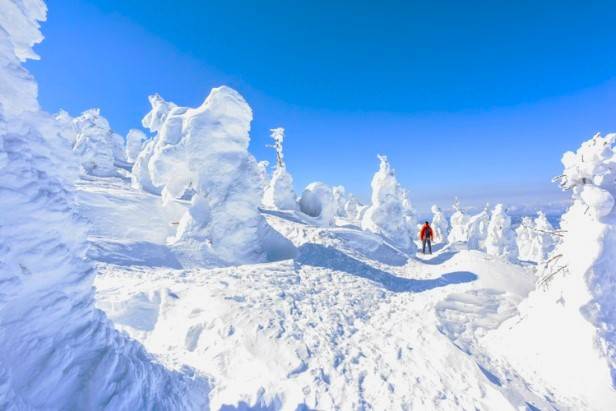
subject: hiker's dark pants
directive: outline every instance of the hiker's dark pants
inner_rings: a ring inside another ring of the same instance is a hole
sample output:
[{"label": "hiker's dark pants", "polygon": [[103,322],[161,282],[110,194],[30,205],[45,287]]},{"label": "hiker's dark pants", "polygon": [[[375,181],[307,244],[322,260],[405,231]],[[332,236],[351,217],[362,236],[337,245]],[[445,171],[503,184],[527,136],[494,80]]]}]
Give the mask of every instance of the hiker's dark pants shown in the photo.
[{"label": "hiker's dark pants", "polygon": [[431,240],[430,238],[426,238],[422,240],[423,249],[422,251],[424,255],[426,251],[426,244],[428,245],[429,253],[430,254],[432,254],[431,247]]}]

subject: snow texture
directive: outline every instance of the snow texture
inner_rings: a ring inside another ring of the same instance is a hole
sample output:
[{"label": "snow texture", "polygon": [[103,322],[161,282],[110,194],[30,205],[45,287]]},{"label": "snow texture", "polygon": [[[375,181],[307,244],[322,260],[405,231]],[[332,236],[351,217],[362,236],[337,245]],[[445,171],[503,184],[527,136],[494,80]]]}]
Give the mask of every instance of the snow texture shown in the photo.
[{"label": "snow texture", "polygon": [[491,218],[488,205],[480,213],[469,218],[468,221],[466,230],[468,237],[467,244],[469,249],[482,250],[486,251],[486,242],[488,235],[488,229]]},{"label": "snow texture", "polygon": [[314,218],[316,223],[325,226],[333,225],[336,214],[337,207],[332,190],[329,186],[321,182],[312,182],[305,188],[299,201],[300,211],[309,216]]},{"label": "snow texture", "polygon": [[[181,218],[176,235],[172,240],[178,250],[192,260],[207,264],[238,264],[265,261],[267,255],[260,238],[268,228],[258,209],[262,196],[261,174],[255,159],[248,151],[250,124],[252,120],[252,111],[241,95],[231,88],[224,86],[212,90],[202,105],[196,108],[180,107],[172,103],[167,103],[158,95],[150,97],[152,109],[143,120],[143,124],[156,134],[152,148],[146,146],[144,158],[149,156],[147,167],[150,183],[160,190],[164,204],[184,197],[188,191],[195,191],[191,206]],[[134,166],[144,167],[139,161]],[[139,168],[139,174],[146,172]]]},{"label": "snow texture", "polygon": [[391,241],[393,245],[408,253],[414,253],[417,247],[411,238],[415,238],[415,233],[410,231],[408,215],[410,205],[408,203],[405,208],[403,191],[398,182],[386,156],[380,154],[378,157],[380,162],[379,169],[374,175],[371,184],[372,191],[371,204],[363,216],[361,225],[364,230],[379,234]]},{"label": "snow texture", "polygon": [[126,160],[130,163],[134,163],[138,157],[142,150],[145,142],[146,138],[145,134],[140,130],[136,129],[130,129],[126,137],[126,145],[125,156]]},{"label": "snow texture", "polygon": [[76,132],[76,139],[73,150],[79,158],[82,169],[84,173],[96,176],[111,176],[116,175],[115,164],[116,155],[123,150],[117,145],[119,144],[108,122],[100,113],[100,109],[91,109],[84,112],[73,120],[73,124]]},{"label": "snow texture", "polygon": [[449,231],[449,223],[444,214],[442,210],[436,205],[434,205],[430,208],[433,215],[431,226],[434,231],[434,243],[443,243],[447,242],[448,235]]},{"label": "snow texture", "polygon": [[[37,108],[35,82],[17,62],[35,55],[29,48],[42,39],[37,22],[45,19],[46,9],[42,1],[6,1],[0,2],[0,123],[0,189],[2,196],[0,207],[0,367],[0,409],[7,410],[51,409],[146,409],[157,403],[159,408],[174,409],[207,407],[207,384],[194,376],[169,370],[158,363],[137,343],[115,329],[102,312],[94,308],[93,268],[85,257],[84,230],[78,220],[73,195],[78,161],[71,152],[72,139],[64,134],[62,124]],[[21,85],[17,92],[11,85]]]},{"label": "snow texture", "polygon": [[468,227],[469,217],[465,214],[460,205],[459,201],[456,199],[453,205],[454,212],[450,218],[450,223],[451,229],[448,236],[448,243],[464,242],[468,241]]},{"label": "snow texture", "polygon": [[511,219],[507,214],[503,204],[497,204],[494,209],[490,218],[487,228],[487,235],[485,241],[485,249],[488,254],[514,260],[517,258],[517,245],[515,239],[515,234],[512,229],[511,223]]},{"label": "snow texture", "polygon": [[276,128],[271,130],[271,136],[274,141],[273,147],[276,151],[277,160],[276,165],[269,183],[266,187],[263,196],[263,205],[266,207],[279,210],[295,210],[297,207],[296,195],[293,189],[293,180],[291,175],[287,170],[283,152],[284,128]]}]

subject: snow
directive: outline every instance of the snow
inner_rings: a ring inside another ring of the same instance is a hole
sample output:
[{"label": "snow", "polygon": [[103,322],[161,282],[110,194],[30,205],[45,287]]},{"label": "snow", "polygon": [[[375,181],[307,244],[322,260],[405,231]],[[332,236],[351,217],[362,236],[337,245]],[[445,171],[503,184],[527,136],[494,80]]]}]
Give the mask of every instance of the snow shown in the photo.
[{"label": "snow", "polygon": [[276,167],[273,172],[272,177],[269,183],[266,187],[263,196],[263,205],[269,208],[281,210],[293,210],[297,208],[297,204],[296,195],[293,189],[293,180],[291,175],[287,170],[284,160],[283,148],[284,132],[283,128],[271,129],[271,135],[274,142],[273,146],[276,150],[277,160]]},{"label": "snow", "polygon": [[432,226],[434,233],[434,239],[436,244],[446,242],[448,237],[449,229],[449,223],[441,209],[437,205],[433,205],[431,208],[433,215],[431,226]]},{"label": "snow", "polygon": [[486,250],[486,246],[491,218],[488,204],[479,214],[469,217],[468,219],[466,231],[468,237],[467,244],[469,249],[482,250]]},{"label": "snow", "polygon": [[315,220],[318,224],[327,226],[333,224],[337,209],[337,207],[332,190],[329,186],[321,182],[312,182],[305,188],[299,201],[300,211],[309,216],[315,218]]},{"label": "snow", "polygon": [[84,112],[73,120],[73,123],[76,134],[76,138],[73,150],[79,158],[82,169],[84,173],[96,176],[112,176],[116,174],[115,166],[114,165],[116,157],[122,149],[117,147],[118,142],[108,122],[100,113],[100,109],[91,109]]},{"label": "snow", "polygon": [[[64,125],[48,114],[38,110],[34,82],[20,66],[0,66],[0,79],[14,85],[26,80],[32,83],[21,89],[16,96],[10,88],[0,87],[0,188],[3,200],[0,205],[0,262],[0,408],[8,410],[53,409],[146,409],[156,403],[162,408],[207,408],[208,380],[189,369],[170,370],[158,363],[140,344],[117,331],[104,313],[94,307],[94,271],[91,261],[86,258],[85,233],[76,205],[74,183],[78,173],[79,159],[72,154],[72,138],[66,136]],[[0,48],[0,61],[14,61],[35,55],[27,48],[41,40],[37,22],[45,18],[45,6],[39,0],[5,1],[0,4],[0,45],[13,44],[11,48]],[[28,107],[28,113],[18,109]],[[25,101],[11,100],[18,97]]]},{"label": "snow", "polygon": [[457,198],[453,205],[454,212],[450,218],[450,226],[451,228],[448,237],[448,242],[454,244],[452,243],[460,242],[465,243],[468,239],[468,225],[469,217],[465,214],[460,205],[459,200],[458,202]]},{"label": "snow", "polygon": [[[38,23],[46,18],[46,6],[39,0],[0,1],[0,245],[0,410],[60,409],[303,410],[309,409],[526,410],[616,410],[616,210],[616,134],[597,135],[563,157],[564,173],[557,179],[573,199],[556,230],[542,213],[524,218],[515,235],[503,204],[469,217],[455,201],[450,233],[442,210],[433,206],[433,227],[442,240],[431,255],[415,255],[416,211],[384,155],[372,180],[371,205],[364,206],[342,187],[317,182],[307,185],[296,209],[291,176],[287,173],[282,148],[284,130],[272,130],[278,161],[270,181],[265,162],[258,163],[248,151],[252,111],[241,95],[227,87],[214,88],[201,106],[189,109],[151,95],[152,110],[142,120],[154,137],[132,130],[125,145],[97,110],[89,110],[73,120],[65,111],[53,116],[39,110],[35,82],[20,63],[36,56],[31,47],[42,39]],[[270,188],[269,206],[258,208]],[[130,178],[121,169],[134,162]]]},{"label": "snow", "polygon": [[409,220],[410,202],[405,204],[403,191],[398,182],[386,156],[379,155],[379,169],[374,175],[371,183],[372,193],[370,206],[365,212],[362,219],[361,225],[364,230],[383,235],[395,246],[406,252],[415,253],[416,247],[412,239],[416,236],[414,227],[409,226]]},{"label": "snow", "polygon": [[135,162],[142,150],[145,142],[146,138],[145,134],[140,130],[136,129],[130,129],[126,137],[126,142],[125,157],[128,162],[133,163]]}]

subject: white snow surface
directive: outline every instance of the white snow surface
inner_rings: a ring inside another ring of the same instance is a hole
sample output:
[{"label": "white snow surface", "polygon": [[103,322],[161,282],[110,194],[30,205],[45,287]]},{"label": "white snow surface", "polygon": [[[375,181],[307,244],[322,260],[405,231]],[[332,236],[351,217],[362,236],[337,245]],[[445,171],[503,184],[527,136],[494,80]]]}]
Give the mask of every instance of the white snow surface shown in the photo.
[{"label": "white snow surface", "polygon": [[393,245],[404,251],[412,254],[417,250],[413,240],[416,236],[416,227],[410,226],[412,222],[412,210],[409,199],[405,202],[403,190],[396,179],[395,174],[386,156],[379,155],[379,169],[374,175],[371,183],[372,193],[370,206],[364,213],[361,224],[362,229],[382,235],[391,241]]}]

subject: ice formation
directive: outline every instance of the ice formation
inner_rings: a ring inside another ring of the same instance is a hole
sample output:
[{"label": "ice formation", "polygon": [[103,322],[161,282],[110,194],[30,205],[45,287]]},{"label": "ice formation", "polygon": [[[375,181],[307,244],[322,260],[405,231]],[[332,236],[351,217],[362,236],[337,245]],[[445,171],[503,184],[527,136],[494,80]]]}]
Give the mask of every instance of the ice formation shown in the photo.
[{"label": "ice formation", "polygon": [[[78,163],[71,150],[72,136],[64,135],[62,123],[38,109],[35,81],[21,65],[25,59],[35,56],[30,47],[42,39],[38,23],[46,18],[46,4],[37,0],[23,1],[5,0],[0,3],[0,189],[3,193],[0,205],[0,397],[0,409],[13,410],[39,409],[147,409],[156,404],[161,408],[175,409],[207,407],[207,386],[190,376],[168,370],[153,360],[140,345],[114,329],[103,313],[94,308],[93,268],[85,258],[85,231],[78,221],[74,205],[72,184],[78,173],[74,165]],[[95,172],[105,170],[92,162]],[[82,141],[91,137],[81,134]]]},{"label": "ice formation", "polygon": [[[261,176],[256,160],[248,151],[250,124],[252,120],[252,111],[241,95],[231,88],[224,86],[213,89],[202,105],[196,108],[179,107],[165,101],[158,95],[149,97],[153,109],[143,119],[144,126],[157,133],[152,146],[146,146],[135,165],[137,175],[147,174],[154,188],[160,189],[164,203],[183,197],[188,190],[195,192],[190,208],[181,219],[176,236],[172,240],[180,252],[189,254],[196,261],[207,263],[237,264],[264,261],[267,256],[260,239],[268,227],[258,208],[262,197],[262,185]],[[139,160],[149,158],[146,168]]]},{"label": "ice formation", "polygon": [[516,241],[519,252],[519,260],[528,261],[539,263],[545,261],[554,248],[560,234],[556,232],[544,213],[539,211],[537,217],[533,220],[529,217],[524,217],[520,225],[516,229]]},{"label": "ice formation", "polygon": [[458,200],[456,199],[453,205],[454,211],[450,218],[450,226],[451,228],[448,237],[448,242],[452,244],[458,242],[466,242],[468,239],[468,223],[469,219],[462,209]]},{"label": "ice formation", "polygon": [[486,250],[486,241],[488,233],[488,229],[490,218],[489,206],[487,205],[480,213],[469,218],[466,229],[468,237],[467,243],[469,249],[482,250]]},{"label": "ice formation", "polygon": [[74,127],[76,132],[76,139],[73,150],[79,158],[80,163],[83,171],[87,174],[98,176],[111,176],[116,174],[115,165],[115,155],[117,155],[116,140],[108,122],[100,113],[100,109],[91,109],[84,112],[73,120]]},{"label": "ice formation", "polygon": [[318,223],[325,226],[331,225],[334,223],[337,207],[332,190],[329,186],[321,182],[312,182],[305,188],[299,201],[300,211],[309,216],[316,218]]},{"label": "ice formation", "polygon": [[[542,267],[538,290],[532,293],[520,306],[520,315],[504,324],[487,342],[493,351],[500,353],[532,384],[542,384],[547,388],[539,393],[550,398],[569,399],[576,404],[576,409],[592,409],[603,410],[616,409],[616,391],[612,388],[616,383],[616,282],[616,212],[613,207],[616,193],[616,134],[609,134],[604,137],[597,135],[582,144],[576,152],[568,152],[563,155],[564,172],[559,179],[562,187],[572,192],[572,205],[562,217],[560,231],[563,237]],[[533,336],[532,344],[528,344],[528,336]]]},{"label": "ice formation", "polygon": [[418,236],[419,232],[417,216],[412,204],[408,190],[403,188],[401,191],[402,200],[401,202],[403,210],[404,219],[406,223],[408,232],[412,239]]},{"label": "ice formation", "polygon": [[360,201],[353,194],[349,194],[348,199],[344,206],[345,214],[349,220],[356,221],[361,220],[360,216],[360,212],[362,205]]},{"label": "ice formation", "polygon": [[449,230],[449,223],[441,209],[437,205],[433,205],[431,208],[433,215],[432,222],[431,224],[435,234],[434,243],[442,243],[447,241],[448,234]]},{"label": "ice formation", "polygon": [[283,152],[284,128],[276,128],[271,130],[271,136],[274,141],[273,146],[276,152],[277,159],[276,166],[273,172],[272,177],[263,194],[263,204],[265,207],[282,210],[295,210],[297,207],[296,195],[293,189],[293,180],[291,175],[287,170]]},{"label": "ice formation", "polygon": [[515,235],[511,226],[511,219],[507,214],[505,208],[502,204],[497,204],[492,212],[487,229],[487,235],[485,241],[485,249],[488,254],[496,256],[504,257],[510,260],[515,260],[517,257],[517,245],[515,241]]},{"label": "ice formation", "polygon": [[130,163],[134,163],[138,157],[142,150],[145,142],[146,138],[145,134],[140,130],[136,129],[130,129],[126,137],[126,147],[125,156],[126,160]]},{"label": "ice formation", "polygon": [[407,212],[403,204],[403,191],[398,182],[386,156],[380,154],[378,157],[380,162],[379,169],[374,175],[371,183],[372,193],[370,206],[365,212],[362,219],[361,225],[364,230],[379,234],[390,240],[393,245],[406,252],[415,252],[415,244],[412,239],[416,234],[409,231],[409,225],[405,213]]},{"label": "ice formation", "polygon": [[336,205],[336,215],[340,217],[346,217],[347,215],[345,206],[348,200],[348,195],[344,186],[338,185],[332,188],[332,191]]}]

